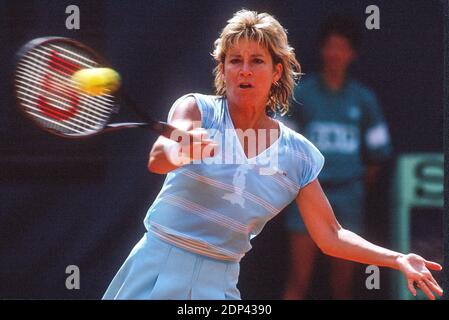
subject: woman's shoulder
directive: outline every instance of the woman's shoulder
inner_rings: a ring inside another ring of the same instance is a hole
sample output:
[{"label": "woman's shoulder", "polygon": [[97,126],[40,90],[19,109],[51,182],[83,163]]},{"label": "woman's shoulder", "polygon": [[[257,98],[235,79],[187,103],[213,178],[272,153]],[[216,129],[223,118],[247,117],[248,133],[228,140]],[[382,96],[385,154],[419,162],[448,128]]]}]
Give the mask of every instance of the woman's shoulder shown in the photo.
[{"label": "woman's shoulder", "polygon": [[292,129],[285,124],[281,122],[280,122],[283,127],[282,129],[284,130],[285,135],[290,142],[298,144],[310,143],[308,139],[306,138],[300,133]]},{"label": "woman's shoulder", "polygon": [[202,127],[209,128],[213,126],[213,124],[220,120],[222,116],[222,112],[224,100],[223,96],[212,95],[201,93],[189,93],[180,97],[178,100],[193,99],[192,102],[199,111],[201,115],[202,123]]},{"label": "woman's shoulder", "polygon": [[208,110],[208,112],[214,112],[214,110],[220,110],[224,101],[224,97],[223,96],[213,95],[201,93],[190,93],[185,95],[182,97],[187,97],[194,98],[197,105],[201,112],[202,111]]},{"label": "woman's shoulder", "polygon": [[304,141],[308,141],[303,135],[296,131],[296,127],[294,122],[293,122],[289,120],[283,119],[281,120],[277,120],[282,128],[283,133],[287,141],[293,143],[303,143]]},{"label": "woman's shoulder", "polygon": [[307,158],[311,156],[315,157],[315,155],[321,155],[320,151],[314,146],[315,145],[300,133],[290,128],[286,125],[280,121],[279,121],[282,128],[286,147],[288,148],[297,155],[302,155],[302,157],[307,157]]},{"label": "woman's shoulder", "polygon": [[190,93],[183,95],[183,97],[194,97],[198,104],[198,100],[202,102],[210,103],[214,103],[223,101],[224,97],[222,96],[208,94],[194,92]]},{"label": "woman's shoulder", "polygon": [[325,159],[321,153],[306,137],[281,123],[284,136],[284,150],[283,154],[290,160],[290,169],[292,174],[297,177],[298,184],[302,187],[317,177],[324,165]]}]

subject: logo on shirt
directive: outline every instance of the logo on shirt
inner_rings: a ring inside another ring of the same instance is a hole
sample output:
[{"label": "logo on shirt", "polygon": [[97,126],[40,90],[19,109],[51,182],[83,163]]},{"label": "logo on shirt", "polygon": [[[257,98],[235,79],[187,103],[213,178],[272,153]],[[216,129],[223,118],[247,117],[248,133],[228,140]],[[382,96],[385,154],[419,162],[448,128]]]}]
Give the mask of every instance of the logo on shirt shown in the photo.
[{"label": "logo on shirt", "polygon": [[353,154],[358,152],[360,145],[360,135],[359,130],[355,125],[330,122],[312,122],[307,128],[308,137],[320,151],[330,153]]},{"label": "logo on shirt", "polygon": [[245,199],[242,195],[242,194],[246,187],[246,176],[250,168],[246,165],[240,165],[234,174],[233,179],[233,186],[235,187],[234,192],[230,193],[226,193],[222,198],[229,201],[232,204],[236,204],[240,205],[241,209],[245,207]]}]

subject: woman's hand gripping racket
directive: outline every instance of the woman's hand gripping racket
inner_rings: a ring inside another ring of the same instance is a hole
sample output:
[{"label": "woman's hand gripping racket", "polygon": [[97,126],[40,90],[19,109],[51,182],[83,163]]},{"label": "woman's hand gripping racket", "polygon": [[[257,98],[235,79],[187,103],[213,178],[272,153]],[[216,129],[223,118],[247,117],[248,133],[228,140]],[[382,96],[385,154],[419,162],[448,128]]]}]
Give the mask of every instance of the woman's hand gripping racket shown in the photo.
[{"label": "woman's hand gripping racket", "polygon": [[[109,68],[105,60],[94,51],[81,43],[68,38],[52,37],[34,39],[29,42],[20,50],[14,78],[15,86],[15,92],[20,109],[41,128],[53,134],[69,138],[81,138],[104,132],[127,128],[146,127],[159,134],[168,138],[179,142],[183,136],[192,139],[191,135],[176,128],[164,122],[154,120],[139,111],[131,99],[121,92],[121,97],[142,119],[144,123],[120,123],[108,124],[112,113],[118,112],[118,108],[114,101],[114,91],[119,87],[120,77],[116,72]],[[176,134],[172,133],[177,130]]]}]

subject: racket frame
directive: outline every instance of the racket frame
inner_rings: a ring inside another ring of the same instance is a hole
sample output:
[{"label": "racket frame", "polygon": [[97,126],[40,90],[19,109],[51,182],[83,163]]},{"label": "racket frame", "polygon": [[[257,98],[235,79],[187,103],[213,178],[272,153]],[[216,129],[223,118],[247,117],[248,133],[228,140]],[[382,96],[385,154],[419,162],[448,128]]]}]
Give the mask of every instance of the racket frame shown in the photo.
[{"label": "racket frame", "polygon": [[[22,113],[40,128],[54,135],[68,139],[83,139],[92,137],[103,133],[112,132],[127,128],[148,128],[157,133],[165,137],[177,141],[181,140],[178,134],[176,140],[172,138],[172,132],[178,129],[165,122],[155,120],[143,113],[134,101],[122,90],[117,94],[107,96],[112,100],[113,105],[103,127],[97,130],[93,130],[92,133],[74,134],[65,134],[43,125],[34,117],[28,113],[19,98],[17,92],[19,89],[17,85],[17,70],[19,66],[26,54],[35,48],[51,42],[64,42],[79,48],[92,56],[99,67],[110,67],[109,63],[99,54],[91,48],[76,40],[64,37],[54,36],[42,37],[31,40],[22,46],[16,55],[16,67],[13,78],[16,102],[19,106]],[[145,122],[111,123],[107,123],[110,121],[112,114],[117,114],[120,108],[116,97],[117,95],[122,98],[127,106],[133,109],[136,113]],[[183,134],[187,134],[185,131]]]}]

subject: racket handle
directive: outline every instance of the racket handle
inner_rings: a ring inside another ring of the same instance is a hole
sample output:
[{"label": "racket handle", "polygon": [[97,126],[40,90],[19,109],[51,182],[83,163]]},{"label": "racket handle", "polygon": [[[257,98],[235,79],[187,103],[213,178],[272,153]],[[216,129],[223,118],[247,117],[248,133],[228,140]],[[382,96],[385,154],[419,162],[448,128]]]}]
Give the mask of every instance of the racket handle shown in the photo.
[{"label": "racket handle", "polygon": [[181,130],[165,122],[161,121],[156,121],[150,124],[149,125],[151,130],[165,137],[174,141],[179,142],[180,142],[184,136],[184,138],[188,137],[191,139],[191,135],[187,132],[183,130]]},{"label": "racket handle", "polygon": [[[134,110],[142,119],[146,121],[147,124],[143,126],[147,126],[153,131],[173,141],[180,142],[184,136],[184,138],[189,137],[192,141],[193,137],[185,131],[178,129],[167,123],[162,121],[158,121],[149,116],[140,109],[135,101],[122,89],[121,97],[127,105],[134,109]],[[176,134],[172,133],[177,130]],[[136,125],[141,126],[143,125]]]},{"label": "racket handle", "polygon": [[147,119],[148,122],[140,123],[131,122],[123,123],[108,124],[102,132],[104,133],[117,131],[122,129],[131,128],[148,128],[154,132],[167,138],[174,141],[179,142],[184,138],[185,140],[188,136],[192,141],[193,137],[188,132],[179,129],[165,122],[160,121],[156,121],[152,119]]}]

